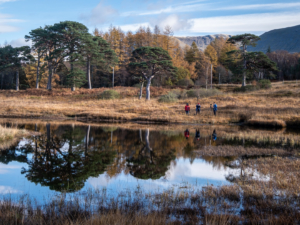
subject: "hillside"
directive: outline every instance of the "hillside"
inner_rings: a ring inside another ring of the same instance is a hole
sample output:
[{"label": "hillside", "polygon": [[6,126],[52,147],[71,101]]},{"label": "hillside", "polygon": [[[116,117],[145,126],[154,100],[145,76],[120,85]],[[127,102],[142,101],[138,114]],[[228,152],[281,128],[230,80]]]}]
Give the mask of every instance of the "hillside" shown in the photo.
[{"label": "hillside", "polygon": [[268,47],[270,46],[271,50],[272,51],[281,50],[285,50],[291,53],[300,52],[300,25],[297,25],[297,26],[279,29],[269,31],[265,33],[260,36],[261,40],[259,41],[258,42],[256,47],[250,47],[249,46],[248,51],[258,51],[267,52]]},{"label": "hillside", "polygon": [[232,36],[230,35],[221,34],[218,34],[214,35],[201,36],[189,37],[174,37],[178,40],[181,47],[185,47],[185,45],[191,46],[194,41],[200,50],[204,51],[209,44],[217,38],[222,38],[226,39]]}]

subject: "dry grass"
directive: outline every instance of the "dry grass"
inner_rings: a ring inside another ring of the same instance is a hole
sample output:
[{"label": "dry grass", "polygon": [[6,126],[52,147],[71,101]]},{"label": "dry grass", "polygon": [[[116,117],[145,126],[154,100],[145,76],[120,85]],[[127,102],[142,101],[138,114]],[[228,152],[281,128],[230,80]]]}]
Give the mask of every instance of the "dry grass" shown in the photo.
[{"label": "dry grass", "polygon": [[[226,124],[234,122],[246,121],[242,115],[246,115],[246,120],[257,121],[280,121],[288,126],[297,126],[300,122],[300,98],[292,97],[280,97],[276,96],[272,97],[273,93],[287,90],[293,93],[298,93],[300,85],[279,83],[273,85],[273,89],[247,93],[233,93],[229,92],[218,96],[202,98],[199,100],[202,106],[202,110],[201,115],[195,116],[194,109],[197,102],[197,98],[192,98],[182,99],[175,103],[159,103],[157,98],[171,90],[160,88],[152,88],[152,99],[149,103],[144,100],[138,100],[137,94],[138,88],[132,88],[118,87],[114,89],[121,94],[122,99],[114,100],[99,100],[98,97],[105,89],[97,89],[91,90],[81,89],[73,93],[65,89],[49,91],[33,89],[19,92],[13,91],[0,91],[0,98],[2,106],[0,110],[0,117],[37,118],[57,118],[76,117],[76,119],[83,121],[135,121],[175,123],[189,123]],[[210,107],[213,102],[217,103],[219,108],[217,117],[214,117]],[[190,116],[186,116],[184,112],[184,107],[187,102],[190,103],[192,111]],[[222,85],[222,89],[226,90],[225,85]]]},{"label": "dry grass", "polygon": [[271,147],[269,146],[280,148],[299,148],[300,146],[300,137],[297,133],[287,132],[285,129],[276,131],[264,130],[254,130],[250,129],[242,130],[237,130],[231,129],[230,132],[225,131],[227,130],[222,130],[218,131],[219,135],[224,138],[228,140],[228,141],[233,144],[235,143],[241,146],[242,142],[243,142],[250,145],[255,145],[263,147]]},{"label": "dry grass", "polygon": [[2,127],[0,124],[0,150],[6,149],[8,148],[17,142],[20,138],[29,134],[26,130],[22,130],[11,128]]},{"label": "dry grass", "polygon": [[90,191],[83,196],[73,194],[72,199],[66,199],[63,194],[57,196],[50,202],[42,206],[37,205],[28,198],[22,198],[17,202],[7,199],[3,199],[0,203],[0,218],[1,224],[60,224],[58,225],[71,224],[77,225],[86,224],[200,224],[296,224],[300,222],[299,203],[299,198],[293,198],[288,195],[284,196],[275,194],[277,191],[265,193],[266,189],[256,189],[259,185],[234,185],[217,187],[211,186],[206,186],[199,190],[193,190],[189,189],[185,190],[177,191],[170,189],[160,194],[148,194],[143,192],[138,188],[132,192],[127,192],[114,198],[105,194],[105,191]]},{"label": "dry grass", "polygon": [[261,148],[251,147],[233,146],[229,146],[223,145],[225,146],[208,146],[204,148],[199,151],[194,151],[200,156],[204,156],[225,157],[230,157],[251,156],[262,156],[271,155],[288,156],[293,155],[293,152],[287,151],[283,149]]}]

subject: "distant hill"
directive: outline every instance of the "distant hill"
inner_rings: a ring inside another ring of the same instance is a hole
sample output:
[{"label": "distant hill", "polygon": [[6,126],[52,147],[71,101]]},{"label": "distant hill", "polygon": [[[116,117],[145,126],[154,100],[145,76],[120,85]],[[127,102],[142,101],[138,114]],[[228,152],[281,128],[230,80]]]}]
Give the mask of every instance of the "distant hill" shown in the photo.
[{"label": "distant hill", "polygon": [[222,38],[226,39],[232,36],[230,35],[221,34],[218,34],[214,35],[201,36],[189,37],[173,37],[178,40],[178,42],[181,47],[185,47],[186,45],[191,46],[194,41],[200,50],[204,51],[209,44],[217,38]]},{"label": "distant hill", "polygon": [[279,29],[272,30],[265,33],[260,36],[261,40],[257,42],[257,46],[255,47],[248,47],[248,51],[261,51],[266,53],[270,45],[271,51],[281,50],[285,50],[291,53],[300,52],[300,25],[297,25],[297,26]]}]

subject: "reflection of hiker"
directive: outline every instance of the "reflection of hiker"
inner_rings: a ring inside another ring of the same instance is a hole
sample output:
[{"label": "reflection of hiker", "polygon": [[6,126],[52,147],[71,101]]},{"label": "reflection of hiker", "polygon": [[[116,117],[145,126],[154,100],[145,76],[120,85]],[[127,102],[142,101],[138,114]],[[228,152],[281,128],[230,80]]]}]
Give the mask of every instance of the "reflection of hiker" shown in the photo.
[{"label": "reflection of hiker", "polygon": [[212,135],[213,141],[216,141],[217,139],[217,135],[216,130],[214,130]]},{"label": "reflection of hiker", "polygon": [[184,133],[184,135],[186,138],[187,139],[188,139],[190,134],[188,129],[186,129]]},{"label": "reflection of hiker", "polygon": [[200,133],[199,129],[197,130],[196,128],[196,132],[195,137],[198,141],[200,138]]},{"label": "reflection of hiker", "polygon": [[201,106],[199,102],[196,106],[196,115],[199,114],[200,114]]},{"label": "reflection of hiker", "polygon": [[214,115],[216,116],[217,110],[217,105],[218,104],[214,103],[213,108]]},{"label": "reflection of hiker", "polygon": [[185,107],[186,115],[189,115],[190,107],[188,103],[187,103]]}]

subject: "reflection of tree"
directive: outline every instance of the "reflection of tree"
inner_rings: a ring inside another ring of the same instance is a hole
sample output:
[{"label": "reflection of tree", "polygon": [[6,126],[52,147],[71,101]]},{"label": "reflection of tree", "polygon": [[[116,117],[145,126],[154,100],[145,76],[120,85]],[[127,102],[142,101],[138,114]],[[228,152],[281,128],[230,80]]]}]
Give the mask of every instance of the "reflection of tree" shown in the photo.
[{"label": "reflection of tree", "polygon": [[[83,187],[86,180],[91,176],[95,177],[104,172],[107,165],[113,161],[114,153],[108,150],[102,151],[90,151],[86,148],[79,147],[84,139],[85,134],[80,127],[71,128],[71,126],[64,130],[61,141],[56,141],[58,138],[51,137],[50,128],[50,124],[47,124],[46,135],[43,135],[41,142],[40,140],[39,150],[35,152],[35,156],[32,160],[28,161],[28,169],[22,168],[22,174],[26,174],[27,179],[35,183],[39,183],[43,186],[49,186],[51,190],[71,192],[79,190]],[[88,137],[89,128],[86,135]],[[85,143],[86,147],[88,147],[88,143]],[[64,149],[65,145],[69,148]],[[88,138],[86,138],[86,142],[88,142]]]},{"label": "reflection of tree", "polygon": [[232,161],[236,159],[236,157],[224,157],[208,156],[202,156],[201,158],[205,160],[206,162],[210,164],[215,168],[219,169],[219,170],[223,168],[226,168],[228,164],[228,162]]},{"label": "reflection of tree", "polygon": [[149,137],[150,133],[148,128],[145,132],[145,142],[141,142],[141,148],[137,156],[134,156],[127,160],[128,164],[127,165],[130,171],[130,174],[137,178],[144,179],[158,179],[164,176],[171,162],[171,161],[175,159],[175,150],[155,152],[150,146]]},{"label": "reflection of tree", "polygon": [[184,153],[184,157],[188,157],[190,161],[191,165],[192,164],[196,157],[196,154],[194,152],[194,147],[188,142],[184,148],[183,147]]}]

